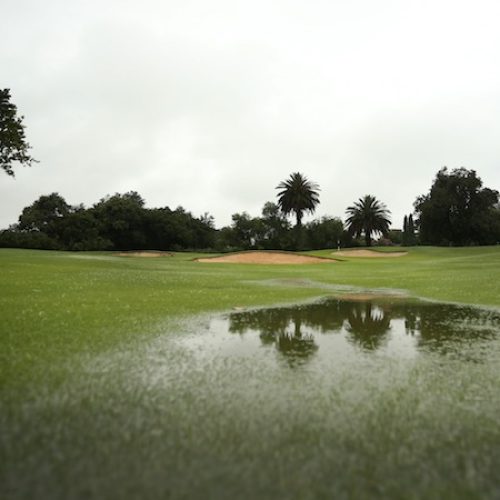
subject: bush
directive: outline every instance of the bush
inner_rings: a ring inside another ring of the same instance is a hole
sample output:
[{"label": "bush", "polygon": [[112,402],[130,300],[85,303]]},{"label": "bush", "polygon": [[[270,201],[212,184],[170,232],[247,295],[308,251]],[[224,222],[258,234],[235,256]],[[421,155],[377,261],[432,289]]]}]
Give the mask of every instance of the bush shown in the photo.
[{"label": "bush", "polygon": [[60,244],[55,239],[51,238],[44,233],[37,231],[22,231],[4,230],[0,232],[0,248],[17,248],[32,249],[55,250],[60,250],[61,248]]}]

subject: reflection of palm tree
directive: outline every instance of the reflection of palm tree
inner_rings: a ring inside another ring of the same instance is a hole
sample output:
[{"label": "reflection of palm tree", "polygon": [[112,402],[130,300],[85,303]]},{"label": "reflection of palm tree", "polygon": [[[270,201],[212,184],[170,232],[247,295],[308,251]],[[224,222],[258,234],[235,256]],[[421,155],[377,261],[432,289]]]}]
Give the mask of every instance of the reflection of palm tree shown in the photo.
[{"label": "reflection of palm tree", "polygon": [[304,325],[318,333],[337,333],[341,331],[346,315],[346,303],[338,300],[333,300],[331,299],[317,303],[309,304],[301,308],[302,312],[301,318]]},{"label": "reflection of palm tree", "polygon": [[[300,310],[293,313],[292,318],[288,318],[287,323],[285,328],[281,328],[273,331],[268,329],[261,330],[260,339],[264,345],[274,344],[279,352],[285,356],[291,366],[302,363],[317,351],[318,347],[314,341],[314,336],[310,334],[303,335],[302,330],[302,318],[301,320]],[[288,328],[291,324],[292,329]]]},{"label": "reflection of palm tree", "polygon": [[500,313],[493,311],[486,311],[470,307],[460,307],[453,305],[416,302],[365,302],[331,299],[317,303],[298,306],[255,310],[229,314],[229,332],[241,334],[248,332],[259,334],[262,344],[275,347],[278,351],[292,367],[311,359],[319,348],[315,341],[315,336],[323,333],[340,334],[346,333],[348,341],[366,350],[374,350],[380,347],[386,339],[393,319],[400,319],[404,321],[406,334],[413,335],[418,349],[444,354],[452,353],[456,356],[469,360],[480,360],[484,351],[476,348],[479,342],[484,342],[498,337],[500,329]]},{"label": "reflection of palm tree", "polygon": [[286,331],[281,333],[275,337],[276,345],[279,352],[285,355],[290,365],[295,365],[304,362],[318,350],[318,347],[314,341],[314,336],[311,334],[303,335],[301,329],[302,322],[299,314],[294,319],[292,319],[293,327],[293,333]]},{"label": "reflection of palm tree", "polygon": [[391,317],[383,308],[373,308],[372,302],[361,303],[353,304],[348,313],[347,318],[348,324],[346,328],[350,334],[352,340],[366,349],[373,350],[377,349],[385,338],[385,335],[390,328]]},{"label": "reflection of palm tree", "polygon": [[404,317],[405,330],[408,335],[414,336],[416,332],[420,330],[420,319],[417,313],[412,309],[407,311],[405,318]]},{"label": "reflection of palm tree", "polygon": [[283,334],[277,338],[276,346],[279,351],[288,358],[289,363],[292,365],[305,361],[318,350],[318,347],[314,341],[314,337],[312,335],[308,335],[298,338],[292,335]]}]

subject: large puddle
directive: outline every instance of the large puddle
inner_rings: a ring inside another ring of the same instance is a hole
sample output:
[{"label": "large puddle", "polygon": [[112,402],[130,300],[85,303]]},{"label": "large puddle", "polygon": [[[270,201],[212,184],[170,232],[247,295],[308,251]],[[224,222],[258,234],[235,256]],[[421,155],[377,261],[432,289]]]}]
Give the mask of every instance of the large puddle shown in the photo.
[{"label": "large puddle", "polygon": [[500,312],[478,308],[419,301],[412,301],[391,297],[368,297],[359,295],[345,299],[329,298],[319,302],[294,306],[239,311],[210,319],[202,335],[188,336],[184,341],[184,345],[198,352],[201,357],[261,358],[292,368],[300,368],[306,366],[343,364],[379,358],[398,360],[410,360],[417,357],[436,354],[465,361],[480,362],[488,352],[490,342],[498,337],[500,330]]},{"label": "large puddle", "polygon": [[175,325],[152,341],[85,360],[81,368],[72,365],[72,378],[51,391],[29,398],[0,415],[0,445],[8,472],[2,483],[8,498],[92,499],[96,498],[277,499],[364,499],[499,498],[500,442],[500,312],[492,310],[378,297],[351,296],[341,300],[334,298],[294,306],[236,311],[223,315],[205,316]]}]

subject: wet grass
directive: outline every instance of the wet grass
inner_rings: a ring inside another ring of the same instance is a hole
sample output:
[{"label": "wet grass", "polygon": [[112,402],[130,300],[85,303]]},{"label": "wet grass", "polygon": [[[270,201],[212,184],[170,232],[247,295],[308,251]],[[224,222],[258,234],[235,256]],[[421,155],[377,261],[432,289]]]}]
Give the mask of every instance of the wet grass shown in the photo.
[{"label": "wet grass", "polygon": [[[193,262],[194,253],[154,259],[120,258],[105,254],[0,250],[0,405],[0,497],[5,498],[328,498],[498,498],[500,485],[496,480],[500,437],[495,415],[499,415],[498,345],[494,343],[481,363],[439,355],[414,363],[393,361],[376,365],[362,362],[337,373],[334,381],[307,370],[280,373],[276,379],[259,362],[246,363],[228,356],[208,360],[186,350],[178,339],[206,331],[206,313],[307,300],[332,293],[331,286],[408,290],[408,294],[436,300],[500,307],[500,247],[462,249],[417,248],[404,257],[387,259],[348,259],[332,265],[274,266],[203,264]],[[314,253],[328,257],[328,251]]]},{"label": "wet grass", "polygon": [[[407,290],[411,295],[437,300],[486,305],[500,306],[500,247],[490,247],[446,249],[425,247],[411,250],[408,256],[388,259],[370,259],[354,258],[329,266],[271,266],[208,264],[192,262],[193,254],[178,254],[172,258],[123,258],[102,254],[80,254],[10,250],[0,250],[1,279],[0,283],[2,318],[0,342],[0,382],[9,384],[32,379],[37,366],[45,366],[76,353],[101,351],[127,339],[164,330],[164,324],[175,317],[226,309],[295,301],[325,294],[321,288],[297,286],[303,280],[327,284],[373,288],[391,288]],[[279,279],[280,287],[262,287],[259,282]],[[330,250],[314,253],[329,257]]]}]

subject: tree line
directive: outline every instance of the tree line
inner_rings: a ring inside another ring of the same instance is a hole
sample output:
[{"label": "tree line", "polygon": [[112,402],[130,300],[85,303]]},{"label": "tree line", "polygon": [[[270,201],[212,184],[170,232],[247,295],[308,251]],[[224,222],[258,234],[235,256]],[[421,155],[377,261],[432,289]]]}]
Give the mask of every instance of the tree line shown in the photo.
[{"label": "tree line", "polygon": [[[413,212],[404,217],[402,231],[391,230],[390,210],[372,195],[366,195],[347,208],[345,225],[339,217],[324,216],[302,225],[304,213],[314,214],[319,203],[319,186],[298,172],[292,173],[289,178],[278,185],[277,203],[268,202],[263,206],[261,217],[251,217],[245,212],[233,214],[231,225],[216,231],[211,215],[196,217],[181,207],[171,211],[169,207],[146,209],[144,199],[136,192],[107,196],[91,207],[71,206],[58,193],[42,196],[23,210],[18,222],[0,233],[0,247],[13,247],[76,250],[113,250],[146,249],[192,250],[208,249],[222,251],[248,249],[302,250],[364,245],[371,246],[374,237],[380,237],[378,244],[479,245],[500,243],[500,212],[498,191],[483,186],[475,171],[459,168],[450,171],[445,167],[438,172],[429,192],[416,198]],[[0,168],[10,176],[14,176],[13,164],[29,166],[36,161],[29,153],[30,146],[26,139],[23,117],[17,115],[17,108],[10,100],[10,89],[0,89]],[[288,219],[289,214],[294,214],[296,222],[293,228]]]},{"label": "tree line", "polygon": [[71,206],[57,193],[42,196],[31,205],[23,209],[17,223],[0,233],[0,247],[9,247],[68,250],[120,250],[143,249],[162,249],[179,250],[213,248],[216,231],[213,226],[213,219],[209,216],[195,217],[181,206],[172,211],[169,207],[148,209],[143,198],[136,191],[105,197],[88,209],[83,206]]},{"label": "tree line", "polygon": [[[475,171],[462,168],[451,170],[443,168],[437,174],[428,194],[419,196],[414,203],[415,212],[404,217],[402,230],[390,230],[390,212],[384,204],[371,195],[364,196],[347,208],[345,223],[339,217],[323,216],[303,224],[304,212],[314,213],[319,203],[319,187],[300,173],[295,173],[278,185],[277,203],[265,202],[260,216],[252,217],[246,212],[232,214],[232,224],[220,229],[215,229],[213,217],[206,213],[198,218],[182,207],[146,208],[144,199],[135,191],[105,197],[90,207],[69,205],[58,192],[42,196],[22,211],[17,223],[0,232],[0,247],[70,250],[126,250],[147,249],[180,251],[185,250],[229,251],[246,250],[309,250],[340,247],[371,246],[375,237],[378,245],[484,245],[500,243],[500,219],[499,192],[483,186]],[[295,214],[295,225],[291,224],[288,214]]]},{"label": "tree line", "polygon": [[[160,208],[146,208],[144,200],[136,191],[104,197],[91,207],[69,205],[59,193],[41,196],[32,204],[24,208],[17,223],[0,232],[0,247],[47,249],[79,251],[88,250],[133,250],[140,249],[181,251],[186,250],[211,250],[222,251],[260,249],[297,250],[296,231],[277,204],[270,202],[265,203],[260,217],[252,217],[245,212],[233,214],[231,225],[218,230],[214,226],[214,218],[207,213],[198,218],[181,206],[173,210],[168,207]],[[341,242],[344,246],[350,241],[340,218],[322,217],[301,226],[302,244],[311,249],[335,247]]]}]

